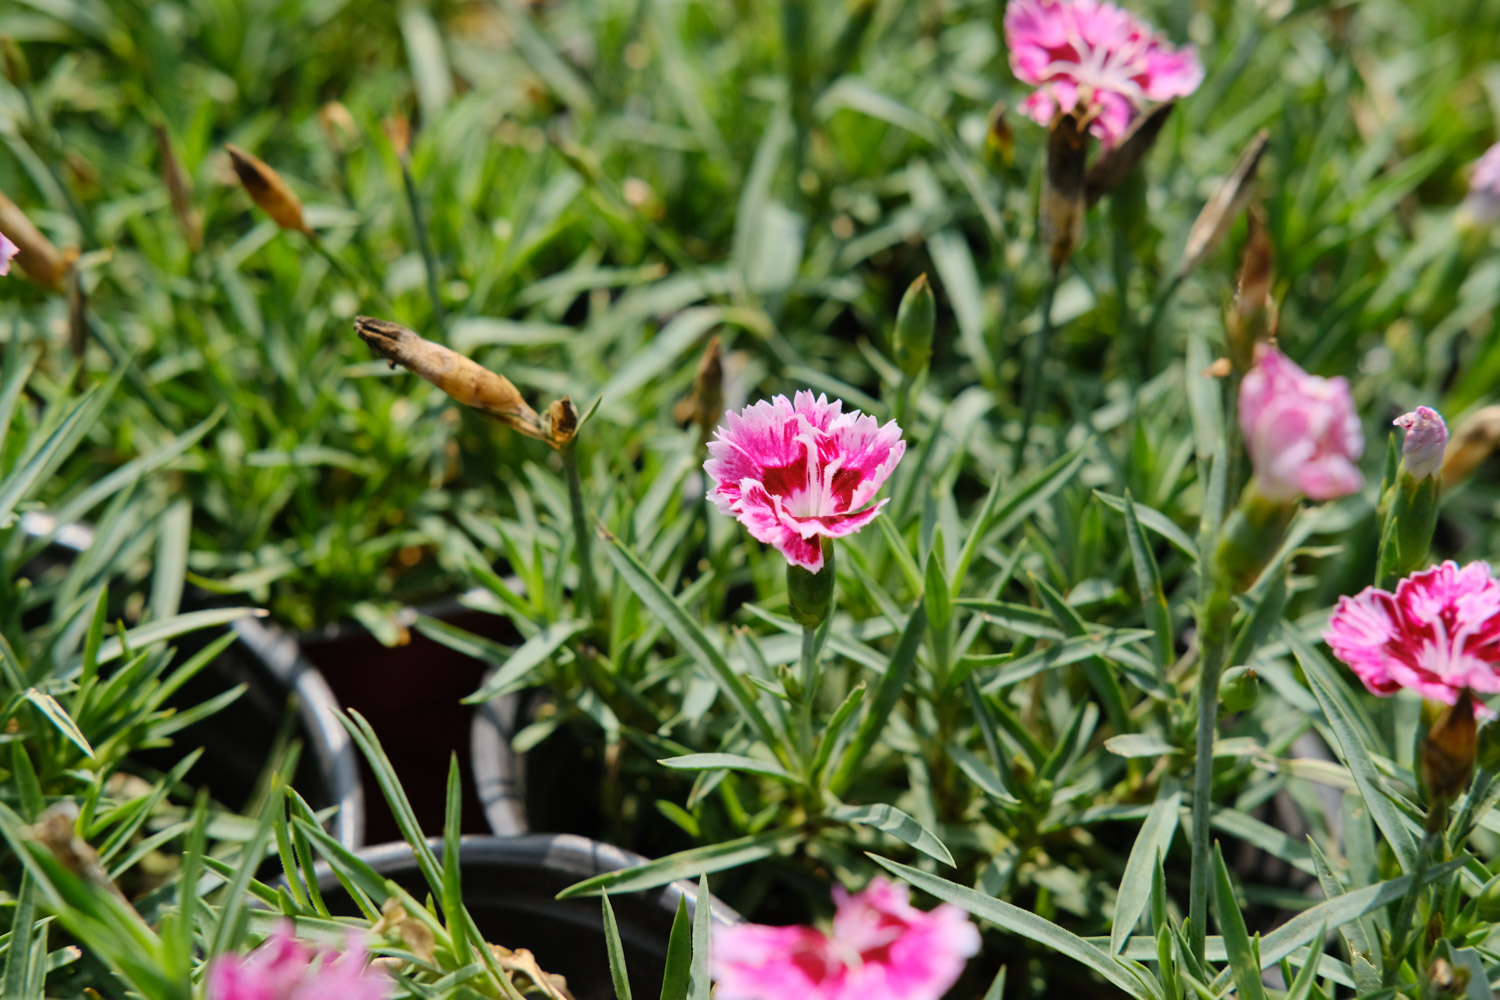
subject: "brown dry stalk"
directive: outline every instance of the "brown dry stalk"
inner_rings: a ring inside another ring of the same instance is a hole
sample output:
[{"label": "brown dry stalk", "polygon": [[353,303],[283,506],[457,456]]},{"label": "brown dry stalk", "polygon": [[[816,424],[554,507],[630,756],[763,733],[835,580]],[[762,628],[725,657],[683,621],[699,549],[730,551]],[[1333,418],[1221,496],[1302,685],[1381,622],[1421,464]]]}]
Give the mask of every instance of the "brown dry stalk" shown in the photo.
[{"label": "brown dry stalk", "polygon": [[559,450],[569,446],[577,430],[578,412],[568,397],[552,402],[546,416],[539,415],[507,378],[442,345],[426,339],[400,324],[367,316],[358,316],[355,320],[356,332],[378,356],[386,360],[394,367],[398,364],[436,386],[456,401],[501,421],[520,433],[542,441]]}]

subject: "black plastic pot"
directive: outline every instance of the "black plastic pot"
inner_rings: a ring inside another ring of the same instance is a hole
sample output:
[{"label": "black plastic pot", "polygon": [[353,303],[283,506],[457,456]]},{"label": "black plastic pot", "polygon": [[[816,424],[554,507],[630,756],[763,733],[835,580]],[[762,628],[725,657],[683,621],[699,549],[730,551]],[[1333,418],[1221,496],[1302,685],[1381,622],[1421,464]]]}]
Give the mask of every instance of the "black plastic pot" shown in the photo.
[{"label": "black plastic pot", "polygon": [[[556,900],[556,892],[583,879],[645,862],[641,856],[576,835],[465,836],[460,844],[463,899],[485,940],[512,949],[529,948],[545,971],[564,976],[576,1000],[613,1000],[615,995],[608,966],[600,902],[596,897]],[[611,895],[633,991],[637,996],[654,996],[660,991],[670,931],[679,900],[685,898],[691,913],[698,903],[696,885],[685,880],[645,892]],[[399,842],[362,849],[358,856],[421,900],[431,894],[407,843]],[[353,915],[358,912],[330,871],[320,867],[318,884],[332,912]],[[712,897],[709,901],[714,925],[725,926],[741,922],[737,913]],[[441,858],[441,839],[429,841]]]},{"label": "black plastic pot", "polygon": [[[188,708],[243,683],[245,692],[221,711],[175,734],[173,747],[140,754],[143,763],[166,771],[189,750],[201,746],[205,753],[186,778],[232,809],[244,806],[253,794],[283,728],[303,745],[293,785],[315,810],[337,807],[328,829],[343,844],[354,849],[364,843],[365,809],[355,746],[335,715],[339,705],[323,675],[300,653],[296,642],[273,626],[256,618],[242,618],[222,628],[201,630],[178,637],[179,662],[231,628],[238,638],[172,697],[172,703]],[[32,512],[22,516],[21,531],[51,541],[40,559],[69,560],[87,550],[95,540],[92,529],[80,523],[58,527],[49,515]],[[296,718],[287,720],[289,705]]]},{"label": "black plastic pot", "polygon": [[481,704],[475,711],[470,730],[470,761],[475,790],[491,831],[498,836],[515,836],[530,831],[526,805],[526,778],[522,760],[513,750],[512,741],[517,729],[522,706],[520,694],[510,694]]}]

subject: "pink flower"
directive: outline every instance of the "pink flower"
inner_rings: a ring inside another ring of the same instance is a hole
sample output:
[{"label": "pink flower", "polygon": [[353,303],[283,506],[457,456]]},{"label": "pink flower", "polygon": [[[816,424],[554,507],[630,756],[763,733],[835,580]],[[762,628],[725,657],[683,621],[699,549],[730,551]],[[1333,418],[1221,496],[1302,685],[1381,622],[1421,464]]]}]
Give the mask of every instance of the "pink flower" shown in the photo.
[{"label": "pink flower", "polygon": [[783,396],[759,402],[738,413],[730,412],[709,445],[710,458],[704,467],[712,482],[708,495],[722,513],[737,517],[755,539],[778,548],[789,562],[816,574],[823,566],[821,539],[850,535],[870,522],[887,500],[867,506],[905,453],[905,443],[894,420],[881,426],[875,418],[855,410],[842,414],[842,402],[799,390],[791,403]]},{"label": "pink flower", "polygon": [[1435,410],[1426,406],[1419,406],[1414,410],[1395,419],[1392,424],[1406,431],[1402,449],[1402,460],[1408,474],[1416,480],[1437,476],[1442,467],[1445,448],[1449,435],[1443,417]]},{"label": "pink flower", "polygon": [[1495,143],[1474,165],[1469,184],[1469,191],[1464,203],[1464,208],[1473,219],[1484,225],[1493,225],[1500,222],[1500,143]]},{"label": "pink flower", "polygon": [[1364,480],[1355,463],[1362,453],[1364,445],[1360,423],[1346,379],[1311,376],[1272,346],[1261,346],[1254,367],[1244,376],[1239,395],[1239,420],[1260,493],[1273,501],[1290,501],[1300,493],[1315,501],[1331,500],[1359,490]]},{"label": "pink flower", "polygon": [[11,259],[19,253],[19,247],[2,233],[0,233],[0,276],[8,275]]},{"label": "pink flower", "polygon": [[1404,688],[1418,692],[1422,697],[1454,704],[1463,688],[1480,694],[1500,691],[1500,582],[1492,578],[1488,565],[1478,561],[1461,568],[1449,560],[1439,566],[1414,574],[1398,583],[1394,594],[1371,587],[1352,597],[1341,597],[1323,637],[1336,656],[1351,668],[1371,692],[1384,697]]},{"label": "pink flower", "polygon": [[1090,130],[1110,147],[1125,133],[1135,113],[1147,102],[1157,102],[1192,94],[1203,80],[1203,70],[1192,47],[1174,50],[1147,25],[1113,4],[1097,0],[1010,0],[1005,10],[1004,27],[1012,70],[1020,81],[1038,87],[1021,105],[1023,112],[1044,126],[1050,125],[1056,112],[1069,112],[1082,101],[1088,111],[1096,115]]},{"label": "pink flower", "polygon": [[910,906],[908,890],[877,877],[863,892],[851,896],[839,886],[833,890],[836,907],[831,936],[808,926],[776,927],[748,924],[715,930],[710,960],[718,1000],[938,1000],[956,981],[969,957],[977,953],[980,942],[979,931],[959,908],[945,903],[929,913]]},{"label": "pink flower", "polygon": [[391,980],[387,974],[367,967],[364,948],[357,935],[351,933],[345,952],[341,954],[332,949],[312,950],[295,939],[291,922],[284,920],[260,947],[245,957],[222,955],[211,961],[207,976],[206,1000],[386,1000],[391,994]]}]

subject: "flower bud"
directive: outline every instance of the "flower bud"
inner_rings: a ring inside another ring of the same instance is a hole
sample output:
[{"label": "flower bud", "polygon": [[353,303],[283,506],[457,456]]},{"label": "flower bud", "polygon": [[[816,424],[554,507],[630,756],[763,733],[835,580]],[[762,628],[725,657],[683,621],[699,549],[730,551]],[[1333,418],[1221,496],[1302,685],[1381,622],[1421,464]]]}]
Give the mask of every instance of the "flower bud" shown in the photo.
[{"label": "flower bud", "polygon": [[1477,740],[1474,702],[1470,690],[1464,687],[1454,705],[1445,707],[1420,744],[1421,778],[1434,803],[1429,815],[1443,811],[1439,807],[1452,802],[1468,786],[1477,754]]},{"label": "flower bud", "polygon": [[344,104],[337,101],[330,101],[322,106],[317,113],[317,121],[327,143],[338,154],[346,154],[358,144],[360,139],[359,129],[352,115]]},{"label": "flower bud", "polygon": [[69,262],[16,205],[0,192],[0,231],[6,234],[8,243],[17,248],[12,254],[22,271],[38,284],[54,290],[62,290]]},{"label": "flower bud", "polygon": [[1419,406],[1413,411],[1395,419],[1392,424],[1406,431],[1402,449],[1402,464],[1404,473],[1418,480],[1436,477],[1441,473],[1445,449],[1449,436],[1445,422],[1437,411],[1427,406]]},{"label": "flower bud", "polygon": [[1091,206],[1116,189],[1132,174],[1142,160],[1154,145],[1176,103],[1168,101],[1137,117],[1119,143],[1103,151],[1086,175],[1086,202]]},{"label": "flower bud", "polygon": [[987,152],[1002,165],[1008,167],[1014,163],[1014,135],[1006,117],[1007,105],[1002,101],[997,101],[991,108],[988,118],[988,127],[985,144]]},{"label": "flower bud", "polygon": [[300,201],[280,174],[259,158],[232,144],[226,144],[225,148],[229,155],[235,172],[240,182],[257,206],[267,213],[282,229],[299,231],[312,236],[311,231],[304,222]]},{"label": "flower bud", "polygon": [[1256,343],[1274,339],[1276,331],[1276,315],[1271,296],[1272,268],[1272,247],[1263,212],[1253,204],[1247,211],[1248,231],[1232,307],[1227,323],[1229,348],[1235,368],[1241,372],[1247,371],[1253,360]]},{"label": "flower bud", "polygon": [[1259,683],[1258,676],[1252,667],[1238,666],[1225,671],[1221,678],[1219,695],[1221,704],[1228,713],[1240,713],[1250,710],[1256,704],[1259,694]]},{"label": "flower bud", "polygon": [[927,276],[924,272],[914,280],[904,294],[898,310],[893,341],[893,351],[896,364],[906,376],[913,378],[928,368],[932,353],[935,324],[935,299]]},{"label": "flower bud", "polygon": [[1203,208],[1190,230],[1184,252],[1176,273],[1178,279],[1183,278],[1220,244],[1249,200],[1258,165],[1268,145],[1269,133],[1262,129],[1242,154],[1233,171],[1221,184]]},{"label": "flower bud", "polygon": [[790,617],[805,629],[816,629],[827,618],[832,606],[835,580],[832,539],[822,538],[823,566],[816,574],[789,561],[787,575],[788,597]]},{"label": "flower bud", "polygon": [[154,123],[164,183],[168,191],[173,213],[191,249],[195,251],[201,249],[203,236],[203,221],[192,200],[192,182],[175,154],[165,123],[158,121]]},{"label": "flower bud", "polygon": [[1048,249],[1050,263],[1054,273],[1059,271],[1082,241],[1085,209],[1085,172],[1087,153],[1085,126],[1078,113],[1070,111],[1059,115],[1053,121],[1048,136],[1046,168],[1040,207],[1040,231],[1042,242]]},{"label": "flower bud", "polygon": [[674,409],[674,418],[681,424],[696,423],[705,437],[710,434],[722,415],[724,406],[722,349],[721,340],[717,335],[710,339],[701,358],[690,394],[680,400]]}]

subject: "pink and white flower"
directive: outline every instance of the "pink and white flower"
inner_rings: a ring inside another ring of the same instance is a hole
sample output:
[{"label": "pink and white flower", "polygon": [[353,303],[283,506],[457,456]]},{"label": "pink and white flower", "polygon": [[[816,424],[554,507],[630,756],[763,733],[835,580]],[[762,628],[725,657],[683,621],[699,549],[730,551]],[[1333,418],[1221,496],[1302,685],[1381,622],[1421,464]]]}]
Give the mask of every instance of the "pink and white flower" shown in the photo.
[{"label": "pink and white flower", "polygon": [[1255,363],[1242,382],[1239,397],[1239,421],[1260,493],[1270,500],[1286,502],[1300,494],[1316,501],[1331,500],[1357,491],[1364,481],[1356,463],[1365,447],[1360,422],[1345,377],[1324,378],[1308,374],[1273,346],[1261,345]]},{"label": "pink and white flower", "polygon": [[1442,468],[1445,449],[1449,436],[1445,422],[1436,409],[1419,405],[1414,411],[1404,414],[1393,421],[1393,425],[1402,428],[1405,432],[1402,448],[1402,460],[1407,473],[1415,479],[1429,478],[1438,475]]},{"label": "pink and white flower", "polygon": [[855,532],[870,522],[887,500],[870,503],[904,454],[905,444],[894,420],[881,426],[875,418],[855,410],[842,413],[842,401],[800,390],[790,403],[784,395],[755,403],[739,413],[730,412],[708,446],[710,457],[704,468],[712,482],[707,495],[723,513],[736,517],[758,541],[775,546],[792,563],[816,574],[823,568],[822,537],[840,537]]},{"label": "pink and white flower", "polygon": [[310,949],[295,938],[292,924],[285,920],[260,947],[246,956],[222,955],[211,961],[207,976],[206,1000],[387,1000],[391,994],[392,980],[384,972],[368,967],[364,948],[357,935],[351,933],[346,949],[341,954],[333,949]]},{"label": "pink and white flower", "polygon": [[1469,191],[1464,203],[1464,208],[1475,221],[1485,225],[1500,223],[1500,143],[1496,143],[1475,163],[1470,180]]},{"label": "pink and white flower", "polygon": [[1464,688],[1478,694],[1500,692],[1500,581],[1493,579],[1488,564],[1478,561],[1461,568],[1449,560],[1439,566],[1413,574],[1398,583],[1394,594],[1371,586],[1353,597],[1341,597],[1323,637],[1336,656],[1351,668],[1370,691],[1386,697],[1402,689],[1414,690],[1425,698],[1454,704]]},{"label": "pink and white flower", "polygon": [[1098,0],[1010,0],[1005,10],[1004,29],[1013,72],[1020,81],[1038,88],[1020,105],[1024,113],[1046,127],[1057,112],[1069,112],[1081,103],[1095,116],[1090,130],[1110,147],[1125,133],[1134,115],[1147,103],[1189,96],[1201,84],[1204,73],[1192,46],[1175,50],[1147,25],[1116,5]]},{"label": "pink and white flower", "polygon": [[956,982],[968,958],[977,953],[981,941],[978,930],[962,910],[946,903],[927,913],[910,905],[908,889],[878,877],[862,892],[852,895],[837,886],[833,891],[836,907],[831,934],[806,926],[775,927],[747,924],[715,930],[710,960],[718,1000],[937,1000]]},{"label": "pink and white flower", "polygon": [[2,233],[0,233],[0,276],[8,275],[11,259],[19,253],[19,247]]}]

